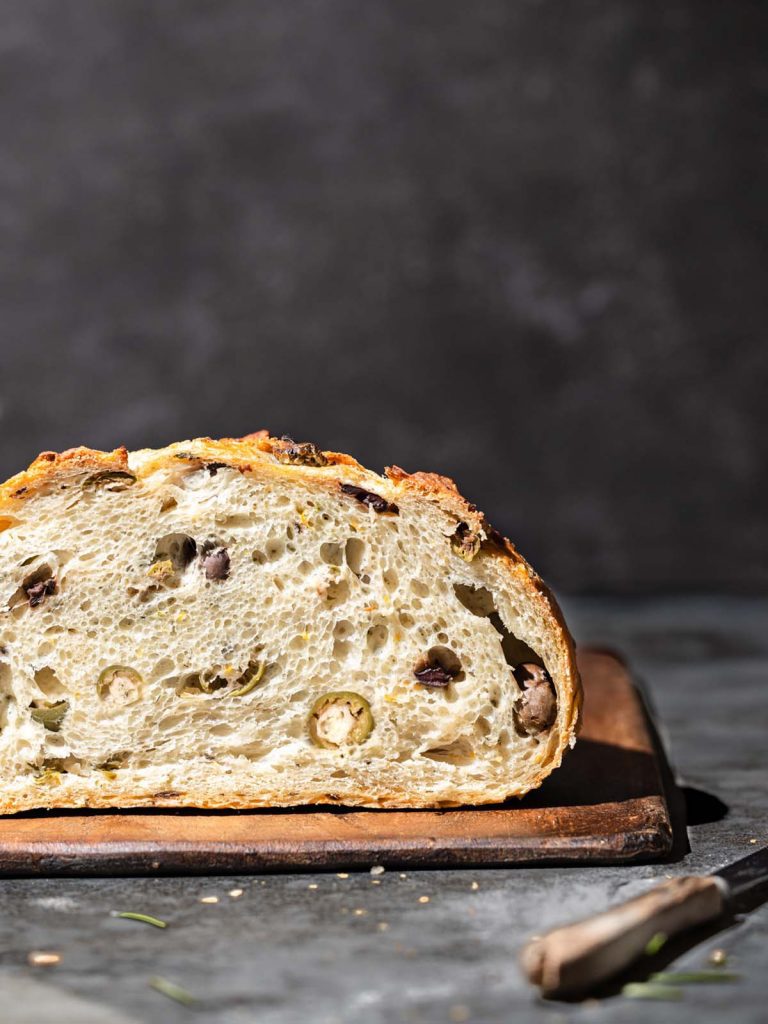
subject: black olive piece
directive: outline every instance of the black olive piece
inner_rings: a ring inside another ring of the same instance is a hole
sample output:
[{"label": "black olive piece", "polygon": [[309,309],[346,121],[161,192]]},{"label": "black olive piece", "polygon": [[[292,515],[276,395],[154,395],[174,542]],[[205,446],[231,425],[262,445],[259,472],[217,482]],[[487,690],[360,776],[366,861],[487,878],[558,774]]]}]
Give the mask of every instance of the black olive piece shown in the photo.
[{"label": "black olive piece", "polygon": [[413,671],[414,676],[420,684],[429,688],[445,689],[452,682],[460,677],[464,678],[460,660],[453,651],[446,647],[437,646],[432,648],[424,655],[418,659]]},{"label": "black olive piece", "polygon": [[397,505],[388,501],[379,495],[364,489],[356,485],[342,483],[340,486],[342,492],[353,497],[362,504],[372,508],[378,513],[399,514],[399,509]]},{"label": "black olive piece", "polygon": [[453,677],[446,669],[439,665],[429,665],[421,669],[414,670],[414,675],[421,684],[429,687],[440,688],[446,687],[452,682]]},{"label": "black olive piece", "polygon": [[55,592],[56,586],[55,579],[51,578],[30,585],[25,589],[28,597],[30,607],[35,607],[41,604],[47,597]]},{"label": "black olive piece", "polygon": [[553,725],[557,714],[557,698],[551,678],[545,668],[534,663],[521,663],[514,670],[514,676],[522,690],[515,707],[516,718],[523,731],[531,736],[547,730]]},{"label": "black olive piece", "polygon": [[206,544],[202,549],[200,557],[200,563],[208,580],[221,581],[228,579],[230,567],[230,557],[226,547]]}]

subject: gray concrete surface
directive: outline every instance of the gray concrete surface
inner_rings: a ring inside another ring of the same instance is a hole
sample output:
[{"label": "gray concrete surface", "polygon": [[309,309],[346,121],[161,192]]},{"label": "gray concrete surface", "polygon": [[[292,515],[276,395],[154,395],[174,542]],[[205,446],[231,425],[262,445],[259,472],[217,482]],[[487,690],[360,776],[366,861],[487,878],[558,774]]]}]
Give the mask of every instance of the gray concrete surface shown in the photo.
[{"label": "gray concrete surface", "polygon": [[[516,952],[529,935],[640,892],[661,877],[716,868],[768,841],[768,700],[768,600],[702,598],[658,601],[570,600],[565,605],[579,640],[613,645],[627,653],[647,685],[682,785],[689,788],[691,823],[686,831],[691,850],[671,863],[633,866],[447,871],[365,873],[242,877],[0,881],[0,1002],[3,1024],[139,1024],[201,1020],[215,1024],[400,1024],[622,1022],[765,1021],[768,998],[768,905],[681,955],[674,966],[701,967],[712,947],[725,947],[742,979],[737,984],[687,989],[680,1004],[635,1003],[618,996],[578,1004],[542,1003],[519,975]],[[193,1009],[178,1005],[148,987],[153,974],[182,985],[199,999]],[[170,922],[165,931],[110,917],[112,909],[152,913]],[[57,950],[62,961],[54,967],[29,967],[26,958],[30,950]],[[208,894],[220,897],[216,905],[198,902]],[[227,894],[235,887],[244,891],[237,899]]]}]

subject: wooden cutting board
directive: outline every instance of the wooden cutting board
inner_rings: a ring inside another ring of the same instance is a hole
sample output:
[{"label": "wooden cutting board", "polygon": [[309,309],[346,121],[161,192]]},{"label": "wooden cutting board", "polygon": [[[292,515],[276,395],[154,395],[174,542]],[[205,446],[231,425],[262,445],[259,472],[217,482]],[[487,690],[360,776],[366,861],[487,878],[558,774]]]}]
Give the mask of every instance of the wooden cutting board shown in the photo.
[{"label": "wooden cutting board", "polygon": [[583,728],[576,747],[541,788],[523,799],[485,807],[427,811],[308,808],[229,812],[174,810],[35,812],[0,818],[0,872],[4,875],[129,875],[133,874],[257,872],[267,870],[335,870],[380,864],[393,867],[492,866],[570,862],[617,863],[661,857],[672,849],[672,829],[663,790],[660,762],[643,704],[623,663],[609,654],[586,650],[578,655],[585,691]]}]

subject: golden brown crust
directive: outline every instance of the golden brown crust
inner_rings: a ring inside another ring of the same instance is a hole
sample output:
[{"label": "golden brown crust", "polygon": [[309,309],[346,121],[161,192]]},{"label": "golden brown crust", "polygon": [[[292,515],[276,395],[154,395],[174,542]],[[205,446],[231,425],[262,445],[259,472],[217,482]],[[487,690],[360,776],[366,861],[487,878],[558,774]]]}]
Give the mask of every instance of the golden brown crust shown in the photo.
[{"label": "golden brown crust", "polygon": [[68,477],[80,475],[87,472],[106,471],[116,471],[120,472],[128,470],[128,450],[123,446],[109,453],[83,447],[78,447],[60,453],[42,452],[27,469],[15,475],[0,485],[0,508],[4,511],[12,511],[16,504],[47,486]]},{"label": "golden brown crust", "polygon": [[[459,524],[465,524],[487,555],[501,561],[504,571],[515,576],[555,629],[558,658],[558,721],[543,744],[536,776],[526,781],[524,792],[537,787],[560,764],[566,748],[573,745],[580,721],[582,693],[576,662],[574,644],[556,600],[544,582],[509,541],[491,527],[481,512],[461,495],[452,479],[430,472],[409,473],[396,466],[387,467],[384,478],[368,470],[348,454],[323,451],[323,466],[286,464],[277,457],[284,439],[271,437],[265,429],[239,438],[202,438],[176,443],[162,449],[129,453],[123,446],[109,453],[80,447],[59,454],[44,451],[27,469],[0,485],[0,530],[26,498],[69,478],[101,471],[130,472],[140,479],[183,462],[226,464],[242,472],[277,478],[302,472],[313,486],[337,488],[343,482],[369,489],[395,504],[408,496],[436,504]],[[248,807],[342,802],[331,793],[323,795],[296,792],[289,801],[275,800],[268,791],[251,791],[219,800],[191,786],[188,791],[163,796],[129,778],[113,785],[101,777],[88,780],[78,778],[80,805],[97,808],[147,806]],[[61,784],[46,790],[44,799],[30,800],[29,793],[6,794],[0,800],[0,813],[10,813],[31,806],[61,807],[74,805],[67,793],[73,780],[63,779]],[[419,808],[433,805],[394,787],[390,799],[375,800],[361,791],[358,805]],[[467,796],[467,802],[483,803],[488,800],[481,788]],[[35,786],[34,780],[23,788],[31,791]],[[509,796],[518,793],[510,784]],[[348,792],[343,802],[351,803]]]}]

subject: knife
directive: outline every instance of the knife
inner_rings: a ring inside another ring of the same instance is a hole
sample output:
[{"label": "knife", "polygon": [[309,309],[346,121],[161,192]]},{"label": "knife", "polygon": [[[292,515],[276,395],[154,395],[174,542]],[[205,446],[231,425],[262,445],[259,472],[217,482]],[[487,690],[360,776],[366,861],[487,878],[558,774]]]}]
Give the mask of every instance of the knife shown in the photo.
[{"label": "knife", "polygon": [[571,996],[584,993],[621,971],[642,955],[653,938],[661,934],[666,939],[683,931],[734,913],[763,887],[768,888],[768,846],[708,875],[677,877],[639,896],[599,914],[550,932],[529,942],[521,953],[521,965],[528,978],[547,997]]}]

